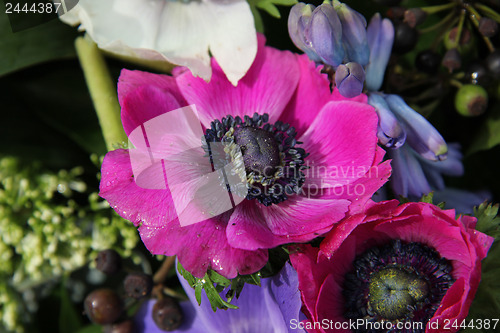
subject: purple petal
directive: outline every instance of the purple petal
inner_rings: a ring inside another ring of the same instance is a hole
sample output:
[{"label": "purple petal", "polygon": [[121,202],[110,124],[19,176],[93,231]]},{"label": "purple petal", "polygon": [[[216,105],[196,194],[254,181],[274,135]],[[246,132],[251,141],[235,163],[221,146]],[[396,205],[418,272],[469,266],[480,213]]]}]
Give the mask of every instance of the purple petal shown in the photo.
[{"label": "purple petal", "polygon": [[367,38],[370,50],[369,62],[365,69],[366,71],[366,86],[369,91],[378,91],[382,85],[387,64],[391,54],[394,37],[394,28],[390,20],[386,19],[382,20],[380,14],[375,14],[371,20],[367,30]]},{"label": "purple petal", "polygon": [[378,129],[377,135],[380,143],[389,148],[398,148],[402,146],[405,142],[406,138],[406,133],[400,125],[393,113],[389,110],[389,106],[385,101],[383,97],[377,94],[370,94],[367,102],[375,108],[379,118]]},{"label": "purple petal", "polygon": [[298,329],[292,329],[289,324],[294,320],[301,321],[300,314],[301,305],[302,307],[300,292],[298,288],[298,277],[297,273],[290,264],[286,263],[280,273],[271,279],[270,287],[271,289],[271,294],[277,303],[283,316],[284,320],[287,325],[289,333],[305,332],[304,330]]},{"label": "purple petal", "polygon": [[334,7],[340,19],[342,26],[342,39],[347,55],[348,61],[355,62],[365,67],[369,63],[370,50],[367,39],[366,26],[366,20],[363,15],[352,9],[348,5],[338,2],[334,6]]},{"label": "purple petal", "polygon": [[320,56],[324,63],[335,67],[342,63],[345,54],[342,42],[342,26],[338,15],[330,4],[322,4],[313,11],[311,19],[311,23],[308,38],[311,42],[314,50]]},{"label": "purple petal", "polygon": [[[262,332],[270,332],[283,333],[288,332],[289,318],[298,319],[301,304],[297,276],[289,265],[282,270],[278,276],[261,280],[261,287],[249,284],[245,285],[239,298],[231,302],[240,309],[217,310],[214,314],[206,294],[202,292],[201,306],[197,304],[194,291],[183,277],[178,274],[179,279],[191,302],[195,306],[197,319],[206,325],[205,332],[209,333],[222,332],[239,332],[243,333]],[[224,295],[227,290],[220,293]],[[287,313],[282,313],[283,309]]]},{"label": "purple petal", "polygon": [[423,157],[430,160],[445,160],[448,149],[445,141],[438,131],[420,114],[408,106],[400,96],[396,95],[386,95],[385,99],[391,110],[397,117],[404,129],[407,135],[407,141],[410,146]]}]

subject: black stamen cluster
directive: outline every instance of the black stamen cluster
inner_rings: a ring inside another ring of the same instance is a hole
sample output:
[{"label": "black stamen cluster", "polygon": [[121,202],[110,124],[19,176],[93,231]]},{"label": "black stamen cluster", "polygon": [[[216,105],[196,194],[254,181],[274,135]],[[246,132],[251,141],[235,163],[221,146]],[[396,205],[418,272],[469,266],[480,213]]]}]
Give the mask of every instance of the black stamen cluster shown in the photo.
[{"label": "black stamen cluster", "polygon": [[[308,155],[305,150],[295,146],[303,143],[296,140],[297,133],[295,128],[286,123],[279,121],[273,124],[269,123],[269,114],[260,115],[256,112],[252,117],[246,115],[242,118],[238,116],[234,117],[230,115],[219,120],[217,119],[211,122],[211,127],[206,130],[204,139],[208,145],[204,147],[215,169],[223,168],[227,164],[231,162],[231,157],[218,151],[211,149],[208,143],[213,142],[222,142],[226,144],[234,143],[238,145],[237,139],[231,135],[225,135],[231,130],[235,131],[245,127],[252,127],[261,131],[266,132],[274,137],[276,147],[282,155],[282,164],[278,166],[279,170],[273,180],[265,179],[268,175],[245,164],[247,179],[251,178],[253,181],[248,183],[247,187],[248,191],[246,199],[250,200],[255,199],[266,206],[279,203],[287,200],[289,195],[298,194],[305,180],[305,175],[302,171],[305,167],[304,160]],[[243,156],[246,150],[242,149]],[[275,168],[275,165],[268,166]]]}]

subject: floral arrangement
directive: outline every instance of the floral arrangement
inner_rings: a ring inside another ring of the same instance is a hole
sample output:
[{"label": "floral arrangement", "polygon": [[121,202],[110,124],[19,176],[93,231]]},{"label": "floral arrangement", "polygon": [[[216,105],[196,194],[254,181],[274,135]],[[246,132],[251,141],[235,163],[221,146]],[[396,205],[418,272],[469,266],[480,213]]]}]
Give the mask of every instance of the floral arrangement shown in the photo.
[{"label": "floral arrangement", "polygon": [[500,88],[500,3],[492,0],[398,0],[299,2],[292,0],[119,0],[44,1],[32,4],[8,3],[0,23],[8,31],[0,37],[4,62],[0,66],[0,80],[7,112],[2,133],[7,137],[0,149],[0,332],[226,332],[230,333],[285,332],[391,332],[410,333],[453,332],[495,332],[500,330],[500,245],[498,161]]}]

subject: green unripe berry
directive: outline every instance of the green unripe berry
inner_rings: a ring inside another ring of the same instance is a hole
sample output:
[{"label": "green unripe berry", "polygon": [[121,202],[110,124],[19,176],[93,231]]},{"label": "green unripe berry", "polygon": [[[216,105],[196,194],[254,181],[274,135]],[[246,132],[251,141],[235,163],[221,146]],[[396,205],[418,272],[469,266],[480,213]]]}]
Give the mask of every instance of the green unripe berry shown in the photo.
[{"label": "green unripe berry", "polygon": [[488,95],[485,89],[479,85],[467,84],[461,87],[457,92],[455,96],[455,107],[458,112],[462,115],[468,117],[478,116],[482,114],[486,111],[488,104]]}]

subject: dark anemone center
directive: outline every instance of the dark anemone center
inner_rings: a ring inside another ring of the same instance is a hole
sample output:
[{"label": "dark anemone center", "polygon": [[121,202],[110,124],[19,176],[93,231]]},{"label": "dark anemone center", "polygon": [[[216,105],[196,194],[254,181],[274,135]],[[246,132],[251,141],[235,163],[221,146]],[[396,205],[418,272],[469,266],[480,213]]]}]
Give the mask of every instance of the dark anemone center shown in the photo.
[{"label": "dark anemone center", "polygon": [[256,113],[251,117],[247,115],[242,118],[229,116],[211,121],[210,128],[206,129],[202,144],[205,151],[209,157],[214,170],[224,168],[228,163],[232,163],[231,175],[241,178],[241,183],[231,185],[227,183],[227,179],[221,179],[221,185],[241,197],[251,200],[256,199],[265,206],[280,203],[288,199],[289,195],[299,194],[305,181],[305,175],[302,170],[306,168],[304,160],[308,155],[303,148],[298,147],[301,143],[295,139],[297,133],[294,127],[280,121],[270,124],[268,114],[260,115]]},{"label": "dark anemone center", "polygon": [[[354,269],[345,276],[343,288],[343,293],[345,300],[345,318],[355,320],[360,319],[367,320],[366,327],[357,327],[356,332],[401,332],[410,333],[425,332],[426,325],[438,308],[445,294],[454,281],[451,274],[452,270],[451,263],[446,259],[441,257],[436,251],[421,243],[406,243],[396,240],[385,246],[371,248],[357,257],[353,263]],[[420,322],[422,329],[409,328],[396,329],[396,322]],[[382,330],[378,327],[369,325],[379,322],[390,322],[394,324],[391,330]]]},{"label": "dark anemone center", "polygon": [[273,175],[277,171],[277,167],[281,165],[280,151],[277,142],[271,133],[260,128],[248,127],[238,127],[234,133],[234,142],[239,145],[242,153],[246,172],[249,174],[252,172],[269,177]]}]

